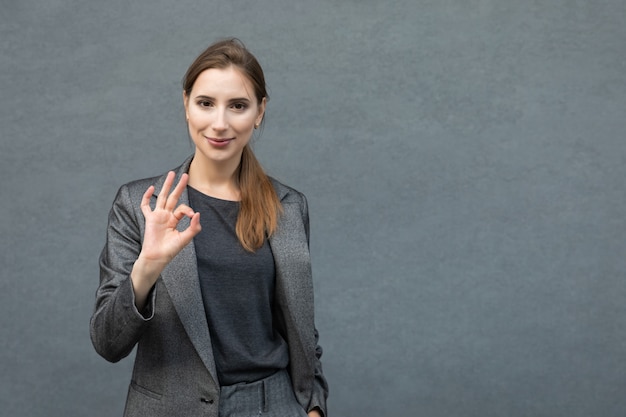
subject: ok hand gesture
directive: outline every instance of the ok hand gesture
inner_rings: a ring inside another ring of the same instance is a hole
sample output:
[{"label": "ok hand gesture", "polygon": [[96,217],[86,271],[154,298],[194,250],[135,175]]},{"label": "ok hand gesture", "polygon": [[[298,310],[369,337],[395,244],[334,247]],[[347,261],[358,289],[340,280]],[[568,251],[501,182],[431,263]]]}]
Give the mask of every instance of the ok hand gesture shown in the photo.
[{"label": "ok hand gesture", "polygon": [[[177,204],[188,182],[188,174],[183,174],[179,182],[171,193],[170,192],[175,176],[174,172],[169,172],[157,198],[154,210],[150,208],[150,199],[154,192],[154,186],[150,186],[143,195],[141,203],[141,209],[145,219],[145,229],[142,249],[131,273],[137,308],[141,310],[145,304],[146,298],[151,288],[164,268],[193,238],[201,230],[200,221],[200,213],[195,213],[189,206],[182,204]],[[177,224],[185,217],[191,218],[190,225],[182,232],[177,230]]]}]

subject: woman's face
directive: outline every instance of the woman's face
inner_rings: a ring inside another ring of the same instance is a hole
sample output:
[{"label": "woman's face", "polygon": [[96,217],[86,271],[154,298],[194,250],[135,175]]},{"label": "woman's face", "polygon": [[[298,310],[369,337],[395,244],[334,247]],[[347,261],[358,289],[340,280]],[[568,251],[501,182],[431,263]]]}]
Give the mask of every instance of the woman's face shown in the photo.
[{"label": "woman's face", "polygon": [[254,93],[253,85],[245,75],[233,66],[225,69],[209,69],[202,72],[195,82],[189,95],[184,94],[184,101],[190,136],[196,147],[195,158],[199,158],[201,163],[218,164],[232,162],[239,163],[243,149],[249,142],[256,125],[260,124],[264,114],[265,106],[265,97],[260,104]]}]

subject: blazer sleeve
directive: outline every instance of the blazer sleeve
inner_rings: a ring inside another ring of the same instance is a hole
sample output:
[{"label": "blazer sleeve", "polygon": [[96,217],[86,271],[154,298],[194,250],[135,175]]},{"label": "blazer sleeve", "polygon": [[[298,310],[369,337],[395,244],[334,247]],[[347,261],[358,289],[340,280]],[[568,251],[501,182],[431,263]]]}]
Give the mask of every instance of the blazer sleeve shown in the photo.
[{"label": "blazer sleeve", "polygon": [[[307,412],[317,408],[321,413],[323,417],[327,416],[327,406],[326,404],[329,390],[327,381],[323,373],[322,365],[320,360],[323,353],[323,349],[319,344],[319,335],[318,330],[314,328],[315,349],[314,366],[314,380],[311,398]],[[304,194],[300,193],[302,200],[302,217],[307,239],[307,246],[310,246],[310,231],[308,205],[307,199]]]},{"label": "blazer sleeve", "polygon": [[153,315],[156,294],[154,288],[145,309],[140,313],[135,306],[135,298],[130,275],[133,265],[141,252],[142,228],[139,222],[143,220],[143,216],[137,213],[139,203],[132,200],[128,185],[124,185],[119,189],[109,214],[106,241],[99,260],[100,270],[100,282],[96,294],[95,308],[90,323],[90,334],[95,350],[108,361],[116,362],[128,355],[138,341]]},{"label": "blazer sleeve", "polygon": [[314,377],[315,377],[313,386],[311,400],[307,412],[316,408],[319,409],[323,417],[327,416],[327,400],[329,388],[328,387],[327,381],[323,373],[322,367],[320,359],[322,355],[323,351],[321,347],[318,343],[319,335],[317,329],[315,329],[315,339],[316,343],[315,354],[315,368],[314,366],[315,373]]}]

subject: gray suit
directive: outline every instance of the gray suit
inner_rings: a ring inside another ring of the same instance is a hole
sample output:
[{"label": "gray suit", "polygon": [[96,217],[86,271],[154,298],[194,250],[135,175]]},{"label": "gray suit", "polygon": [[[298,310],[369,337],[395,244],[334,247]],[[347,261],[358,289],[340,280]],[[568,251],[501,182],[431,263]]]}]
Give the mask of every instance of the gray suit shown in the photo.
[{"label": "gray suit", "polygon": [[[153,205],[165,179],[165,175],[126,184],[120,188],[110,211],[106,244],[100,258],[100,284],[96,294],[96,304],[90,327],[92,341],[97,352],[107,360],[116,362],[130,354],[136,344],[137,350],[133,374],[127,397],[125,416],[186,416],[218,416],[219,389],[210,337],[199,286],[195,249],[192,241],[165,268],[150,295],[148,307],[140,314],[134,304],[134,295],[129,277],[133,264],[140,252],[144,230],[144,219],[140,209],[141,196],[150,185],[155,185],[155,194],[151,201]],[[322,353],[314,323],[313,292],[308,242],[309,237],[308,208],[304,195],[278,182],[273,182],[284,209],[276,232],[269,241],[275,261],[276,273],[276,318],[281,332],[288,343],[290,358],[289,370],[296,398],[306,411],[318,406],[325,415],[328,390],[319,359]],[[189,169],[190,157],[176,171],[176,181]],[[184,218],[178,226],[182,230],[188,226],[190,219]],[[186,189],[180,199],[181,204],[189,204]]]}]

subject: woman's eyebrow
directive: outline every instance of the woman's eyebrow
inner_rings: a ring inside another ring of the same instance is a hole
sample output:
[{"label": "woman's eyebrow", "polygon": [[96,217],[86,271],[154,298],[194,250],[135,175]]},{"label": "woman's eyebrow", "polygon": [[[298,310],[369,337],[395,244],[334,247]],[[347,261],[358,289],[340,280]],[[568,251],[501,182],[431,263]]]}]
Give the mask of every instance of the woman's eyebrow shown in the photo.
[{"label": "woman's eyebrow", "polygon": [[239,102],[244,101],[249,102],[250,100],[250,99],[246,97],[243,97],[239,98],[234,98],[229,100],[229,102]]},{"label": "woman's eyebrow", "polygon": [[[245,101],[249,102],[251,100],[247,97],[240,97],[238,98],[232,98],[227,101],[230,102],[236,102]],[[197,100],[201,99],[204,100],[208,100],[215,101],[215,98],[209,96],[203,95],[199,95],[194,98]]]}]

